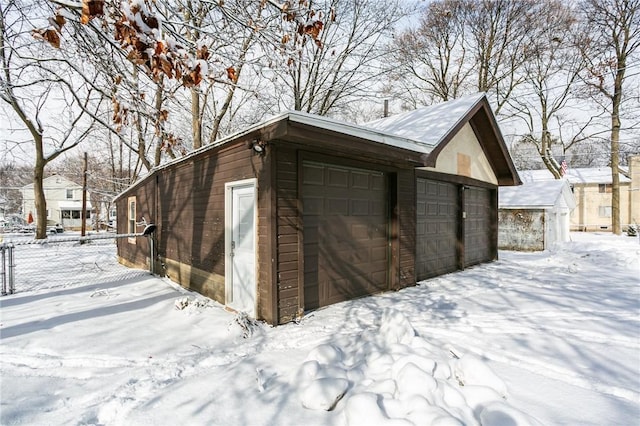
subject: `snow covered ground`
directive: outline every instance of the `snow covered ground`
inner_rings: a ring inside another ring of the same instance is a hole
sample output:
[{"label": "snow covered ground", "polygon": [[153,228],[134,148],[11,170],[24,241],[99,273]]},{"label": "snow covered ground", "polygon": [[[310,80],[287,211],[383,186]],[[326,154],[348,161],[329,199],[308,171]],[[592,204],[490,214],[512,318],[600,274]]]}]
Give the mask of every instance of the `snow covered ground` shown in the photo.
[{"label": "snow covered ground", "polygon": [[[0,424],[5,425],[312,425],[630,425],[640,420],[640,246],[638,238],[600,234],[574,234],[571,242],[545,253],[500,252],[500,261],[422,282],[416,287],[335,305],[309,314],[298,323],[272,328],[225,311],[219,304],[179,288],[168,281],[116,264],[114,244],[96,243],[67,250],[30,245],[34,259],[54,257],[59,271],[77,277],[56,285],[15,285],[19,293],[0,298]],[[23,277],[42,268],[42,262],[32,262],[17,270]],[[91,280],[78,273],[92,267],[97,268]]]}]

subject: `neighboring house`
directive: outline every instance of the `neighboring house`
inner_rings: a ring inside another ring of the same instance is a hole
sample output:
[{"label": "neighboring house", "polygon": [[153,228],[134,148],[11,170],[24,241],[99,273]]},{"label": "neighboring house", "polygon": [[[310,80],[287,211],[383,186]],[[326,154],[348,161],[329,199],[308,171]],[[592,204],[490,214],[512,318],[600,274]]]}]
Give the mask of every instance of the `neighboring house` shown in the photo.
[{"label": "neighboring house", "polygon": [[[612,231],[611,209],[612,199],[611,193],[612,187],[612,175],[610,167],[600,167],[598,168],[584,168],[568,169],[564,179],[568,181],[572,188],[576,201],[576,207],[570,215],[571,231]],[[626,173],[620,173],[620,220],[624,232],[628,225],[640,222],[640,174],[640,156],[631,156],[629,160],[629,170],[620,170]],[[548,170],[530,170],[520,172],[521,179],[526,182],[535,181],[550,181],[555,180]],[[635,177],[633,183],[631,177]]]},{"label": "neighboring house", "polygon": [[626,170],[626,177],[630,179],[631,183],[629,190],[629,219],[628,224],[635,225],[637,230],[640,223],[640,155],[633,155],[628,157],[628,167]]},{"label": "neighboring house", "polygon": [[555,243],[569,241],[570,223],[570,213],[576,206],[576,202],[570,186],[566,180],[527,182],[520,186],[504,187],[499,188],[499,228],[498,245],[499,249],[512,250],[534,251],[552,248]]},{"label": "neighboring house", "polygon": [[[216,300],[233,309],[274,324],[289,322],[307,311],[357,297],[415,285],[416,281],[497,259],[497,185],[514,185],[520,182],[486,97],[481,93],[360,126],[301,112],[287,112],[193,152],[178,160],[159,167],[116,197],[118,233],[141,232],[141,223],[154,223],[155,272]],[[150,240],[131,238],[117,240],[119,261],[129,266],[149,268]]]},{"label": "neighboring house", "polygon": [[112,206],[112,207],[108,209],[108,216],[107,227],[115,229],[117,226],[117,211],[115,206]]},{"label": "neighboring house", "polygon": [[5,207],[7,203],[5,199],[1,196],[0,197],[0,233],[3,233],[7,227],[7,222],[5,218]]},{"label": "neighboring house", "polygon": [[[61,224],[65,229],[77,230],[81,229],[82,223],[81,219],[82,203],[82,187],[60,175],[53,175],[43,179],[43,184],[47,208],[47,225]],[[34,185],[32,183],[21,188],[23,200],[22,209],[23,219],[28,220],[30,214],[34,222],[37,221],[37,213],[35,207]],[[91,205],[87,198],[86,206],[87,212],[87,221],[90,221],[90,215]]]},{"label": "neighboring house", "polygon": [[7,200],[1,196],[0,197],[0,220],[4,221],[5,219],[5,213],[7,202]]}]

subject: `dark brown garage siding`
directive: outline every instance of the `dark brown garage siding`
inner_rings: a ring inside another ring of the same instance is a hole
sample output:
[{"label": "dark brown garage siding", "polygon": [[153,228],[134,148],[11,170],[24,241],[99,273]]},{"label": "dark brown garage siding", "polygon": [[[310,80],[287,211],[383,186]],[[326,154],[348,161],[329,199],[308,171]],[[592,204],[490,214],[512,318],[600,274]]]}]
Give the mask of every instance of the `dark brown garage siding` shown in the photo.
[{"label": "dark brown garage siding", "polygon": [[416,254],[416,193],[415,189],[416,181],[415,172],[412,168],[411,170],[400,170],[397,174],[397,191],[398,195],[397,212],[399,241],[395,242],[398,238],[394,238],[392,233],[392,240],[399,245],[399,279],[397,287],[402,288],[416,285],[416,271],[415,266]]},{"label": "dark brown garage siding", "polygon": [[381,172],[314,162],[304,161],[303,166],[302,186],[304,235],[304,310],[312,309],[388,289],[389,252],[388,237],[389,220],[387,194],[387,176]]},{"label": "dark brown garage siding", "polygon": [[163,233],[163,238],[159,246],[159,252],[162,256],[184,264],[191,265],[202,270],[224,276],[225,236],[225,183],[255,177],[262,160],[241,144],[218,151],[217,156],[212,152],[166,169],[159,175],[159,198],[162,215],[161,229]]},{"label": "dark brown garage siding", "polygon": [[416,244],[416,271],[417,279],[421,280],[458,270],[458,254],[456,245],[458,238],[459,208],[458,203],[458,185],[452,183],[418,178],[416,182],[417,205]]},{"label": "dark brown garage siding", "polygon": [[276,157],[276,195],[277,209],[276,230],[277,258],[276,262],[277,278],[277,295],[278,323],[284,323],[294,320],[298,314],[300,304],[299,297],[299,235],[298,192],[297,153],[294,149],[278,147]]},{"label": "dark brown garage siding", "polygon": [[466,217],[464,225],[464,245],[465,249],[464,256],[464,267],[484,262],[497,259],[497,231],[496,227],[497,221],[497,211],[496,206],[497,202],[494,198],[495,190],[491,189],[475,187],[465,187],[464,194],[464,208],[466,212]]},{"label": "dark brown garage siding", "polygon": [[[136,200],[136,220],[140,222],[144,216],[146,223],[157,223],[155,207],[156,201],[156,182],[153,177],[137,187],[136,190],[124,196],[117,201],[117,233],[122,234],[129,233],[128,226],[128,197],[135,196]],[[135,238],[135,244],[130,242],[129,238],[119,238],[115,240],[118,248],[118,255],[131,266],[147,269],[149,262],[149,252],[150,248],[148,238]],[[145,228],[141,225],[134,232],[142,232]]]}]

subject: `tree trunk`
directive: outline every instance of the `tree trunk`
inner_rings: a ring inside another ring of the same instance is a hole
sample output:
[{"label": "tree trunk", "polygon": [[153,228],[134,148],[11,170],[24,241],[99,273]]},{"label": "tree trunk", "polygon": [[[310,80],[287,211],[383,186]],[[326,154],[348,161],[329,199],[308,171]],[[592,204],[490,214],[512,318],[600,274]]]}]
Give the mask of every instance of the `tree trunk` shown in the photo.
[{"label": "tree trunk", "polygon": [[47,234],[46,230],[47,226],[47,210],[46,201],[43,184],[44,172],[46,161],[44,157],[42,136],[40,134],[35,141],[36,155],[36,161],[33,172],[34,194],[34,200],[36,211],[36,239],[43,239],[47,238]]},{"label": "tree trunk", "polygon": [[[153,163],[153,167],[160,165],[162,157],[163,148],[166,148],[166,152],[171,152],[171,145],[164,131],[164,119],[162,116],[162,107],[164,92],[164,77],[160,77],[159,81],[156,83],[155,104],[155,138],[157,142],[155,146],[155,151]],[[163,146],[165,142],[166,140],[166,146]]]},{"label": "tree trunk", "polygon": [[611,153],[612,187],[612,202],[611,206],[612,220],[612,230],[615,235],[620,235],[622,231],[621,227],[620,210],[620,193],[619,170],[619,137],[621,124],[620,122],[619,111],[621,99],[621,86],[622,78],[616,78],[612,107]]},{"label": "tree trunk", "polygon": [[544,164],[554,177],[556,179],[560,179],[561,177],[559,165],[553,157],[551,146],[552,140],[548,125],[548,112],[545,98],[541,96],[540,98],[541,108],[541,122],[542,126],[541,141],[541,150],[540,154]]},{"label": "tree trunk", "polygon": [[191,108],[192,126],[193,148],[194,150],[202,147],[202,138],[201,134],[202,124],[200,102],[200,95],[197,87],[193,87],[190,89],[191,93]]}]

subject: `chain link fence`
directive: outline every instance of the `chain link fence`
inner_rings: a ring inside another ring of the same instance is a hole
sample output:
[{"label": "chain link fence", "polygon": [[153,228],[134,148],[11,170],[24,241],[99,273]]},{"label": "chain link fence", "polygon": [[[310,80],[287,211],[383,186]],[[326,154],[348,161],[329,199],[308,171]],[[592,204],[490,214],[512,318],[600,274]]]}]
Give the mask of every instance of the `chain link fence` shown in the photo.
[{"label": "chain link fence", "polygon": [[145,239],[146,235],[141,234],[115,234],[106,232],[82,237],[78,235],[54,235],[44,240],[36,240],[32,237],[16,234],[0,234],[3,239],[0,243],[0,252],[2,295],[41,290],[67,288],[90,284],[119,281],[149,275],[150,271],[128,268],[118,263],[115,242],[117,238],[127,238],[133,236]]}]

